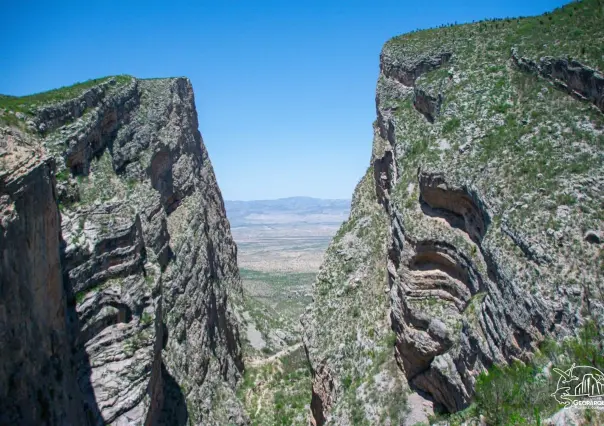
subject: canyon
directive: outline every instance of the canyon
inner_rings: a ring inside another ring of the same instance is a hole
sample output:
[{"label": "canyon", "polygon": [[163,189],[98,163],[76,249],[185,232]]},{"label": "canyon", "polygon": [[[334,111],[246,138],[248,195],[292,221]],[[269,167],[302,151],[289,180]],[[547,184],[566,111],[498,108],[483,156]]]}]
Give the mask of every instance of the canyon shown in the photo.
[{"label": "canyon", "polygon": [[[517,372],[531,367],[531,380],[551,383],[553,367],[584,350],[594,368],[602,366],[604,313],[604,157],[604,25],[604,9],[600,0],[583,0],[537,17],[489,20],[412,32],[387,40],[380,53],[372,147],[367,168],[350,200],[324,200],[318,209],[303,198],[280,201],[277,214],[267,213],[276,202],[226,202],[226,208],[199,128],[192,83],[186,78],[141,79],[121,74],[25,97],[0,96],[0,425],[203,425],[292,424],[335,425],[502,424],[500,413],[481,411],[485,383],[498,377],[496,371]],[[545,424],[597,424],[604,419],[595,414],[525,401],[536,413],[522,414],[524,421]]]}]

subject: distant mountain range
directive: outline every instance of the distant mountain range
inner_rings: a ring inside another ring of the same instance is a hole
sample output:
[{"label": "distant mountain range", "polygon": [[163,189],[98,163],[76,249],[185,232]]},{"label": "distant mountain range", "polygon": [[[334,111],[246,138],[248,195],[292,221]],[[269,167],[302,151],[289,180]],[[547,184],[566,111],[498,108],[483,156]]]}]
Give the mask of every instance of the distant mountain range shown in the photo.
[{"label": "distant mountain range", "polygon": [[309,197],[291,197],[282,199],[266,200],[238,201],[225,201],[227,216],[232,226],[275,225],[308,223],[313,224],[339,224],[347,219],[350,211],[350,200],[334,199],[321,199]]}]

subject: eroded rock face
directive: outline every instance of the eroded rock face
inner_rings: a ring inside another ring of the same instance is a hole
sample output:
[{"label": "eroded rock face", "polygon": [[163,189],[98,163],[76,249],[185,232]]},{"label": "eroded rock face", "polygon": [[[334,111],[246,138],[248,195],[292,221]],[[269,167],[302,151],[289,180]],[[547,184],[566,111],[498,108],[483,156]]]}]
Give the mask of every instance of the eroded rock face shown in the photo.
[{"label": "eroded rock face", "polygon": [[[35,115],[32,120],[36,125],[36,130],[42,133],[50,133],[55,129],[67,123],[82,117],[87,110],[101,106],[101,110],[105,106],[113,104],[113,106],[124,105],[118,99],[114,98],[115,92],[109,90],[116,85],[116,79],[111,79],[86,90],[78,96],[60,103],[46,106],[42,106],[38,108]],[[109,121],[116,123],[116,118],[115,114],[108,114],[109,119],[103,119],[98,122],[99,125],[106,125]],[[95,127],[88,130],[98,130]],[[132,83],[136,83],[133,79]]]},{"label": "eroded rock face", "polygon": [[312,415],[311,420],[314,425],[321,425],[325,423],[326,419],[326,415],[330,410],[333,404],[334,388],[334,383],[328,368],[324,365],[319,365],[318,369],[313,372],[313,387],[311,405],[310,407]]},{"label": "eroded rock face", "polygon": [[430,52],[419,57],[413,57],[403,58],[390,56],[388,51],[382,51],[380,61],[380,70],[383,75],[387,77],[395,80],[406,86],[415,86],[417,78],[426,73],[432,70],[439,68],[448,62],[452,58],[452,53],[448,51],[434,52]]},{"label": "eroded rock face", "polygon": [[441,107],[443,100],[442,94],[432,95],[423,89],[414,89],[414,95],[413,104],[416,109],[424,115],[429,122],[434,122],[435,118],[439,115]]},{"label": "eroded rock face", "polygon": [[521,70],[532,73],[550,80],[559,88],[568,92],[581,99],[591,101],[604,113],[604,75],[597,70],[583,64],[578,61],[565,58],[543,57],[537,62],[527,58],[520,56],[516,48],[512,48],[511,55],[512,62]]},{"label": "eroded rock face", "polygon": [[[237,325],[228,296],[241,291],[236,259],[236,249],[209,158],[199,134],[192,88],[188,79],[139,80],[120,77],[88,90],[77,99],[37,109],[37,136],[31,136],[41,151],[43,146],[57,164],[57,195],[49,182],[48,211],[57,213],[57,201],[61,206],[62,223],[56,213],[55,240],[45,240],[56,255],[57,287],[70,290],[64,295],[58,293],[55,312],[72,307],[63,317],[66,338],[65,351],[73,365],[68,368],[75,386],[73,403],[81,420],[67,423],[121,424],[244,424],[248,421],[233,391],[243,368]],[[22,279],[36,285],[43,278],[31,276]],[[56,320],[47,327],[62,331]],[[65,424],[56,418],[48,424]]]},{"label": "eroded rock face", "polygon": [[[471,401],[476,376],[494,363],[504,363],[516,359],[528,361],[539,342],[546,337],[572,332],[579,319],[576,309],[581,309],[560,288],[556,295],[556,282],[565,282],[569,277],[558,275],[550,266],[553,262],[564,263],[562,251],[535,239],[533,230],[506,212],[501,197],[510,197],[510,192],[494,196],[489,186],[492,180],[473,168],[472,162],[461,149],[452,155],[425,161],[419,167],[415,176],[410,176],[405,156],[412,136],[403,132],[397,121],[410,116],[382,111],[377,118],[392,117],[395,136],[385,141],[398,156],[387,176],[408,176],[383,184],[384,188],[392,187],[384,205],[391,219],[391,245],[388,253],[392,326],[397,335],[396,356],[410,384],[426,393],[450,413],[465,408]],[[583,283],[590,283],[578,292],[589,292],[589,285],[601,286],[597,271],[591,269],[583,274]],[[601,315],[602,305],[592,293],[592,311],[584,315]],[[397,92],[377,90],[383,105]],[[567,83],[576,86],[577,78],[560,70],[558,77],[568,74]],[[559,69],[560,65],[546,66],[544,60],[543,69]],[[407,189],[393,194],[398,186]],[[388,70],[396,65],[382,66]],[[526,192],[522,199],[530,198]]]},{"label": "eroded rock face", "polygon": [[54,186],[54,160],[23,147],[28,138],[16,131],[0,129],[0,147],[5,151],[0,158],[0,342],[1,349],[0,378],[0,424],[77,424],[84,414],[77,398],[78,391],[71,353],[67,317],[66,290],[63,285],[60,257],[61,222],[55,199]]},{"label": "eroded rock face", "polygon": [[390,257],[393,267],[389,269],[392,286],[391,294],[393,326],[397,334],[396,354],[408,379],[412,384],[430,394],[451,413],[467,407],[473,392],[473,380],[476,373],[496,362],[504,362],[510,359],[528,359],[535,343],[555,328],[547,309],[539,298],[529,294],[521,294],[513,281],[503,275],[492,254],[481,244],[490,224],[490,216],[479,196],[465,189],[448,185],[441,174],[436,176],[420,172],[418,179],[423,214],[427,215],[426,220],[441,220],[442,226],[453,228],[470,248],[469,253],[447,238],[416,239],[407,232],[401,214],[396,207],[391,210],[395,220],[392,228],[393,242]]},{"label": "eroded rock face", "polygon": [[[504,364],[516,360],[528,362],[546,336],[557,340],[574,334],[587,319],[604,327],[604,282],[601,276],[601,207],[604,182],[601,151],[604,123],[601,106],[601,72],[584,62],[553,58],[535,35],[515,33],[516,23],[481,23],[408,34],[387,42],[382,52],[376,97],[377,114],[370,168],[355,190],[350,219],[343,225],[328,250],[314,288],[313,304],[303,318],[305,345],[313,372],[312,414],[315,424],[404,424],[426,399],[443,411],[456,412],[472,402],[476,377],[495,363]],[[404,384],[385,391],[368,406],[366,395],[379,379],[404,377]],[[390,344],[388,356],[396,359],[399,375],[382,367],[389,363],[375,354],[383,337]],[[394,336],[390,341],[376,311],[388,316]],[[400,419],[384,415],[398,405],[410,404]],[[541,52],[539,63],[520,56],[516,52]],[[582,50],[582,39],[571,39],[566,46]],[[510,59],[508,42],[519,46]],[[552,19],[553,31],[567,31]],[[376,290],[384,282],[385,301]],[[535,22],[535,32],[548,22]],[[591,55],[594,63],[602,59]]]}]

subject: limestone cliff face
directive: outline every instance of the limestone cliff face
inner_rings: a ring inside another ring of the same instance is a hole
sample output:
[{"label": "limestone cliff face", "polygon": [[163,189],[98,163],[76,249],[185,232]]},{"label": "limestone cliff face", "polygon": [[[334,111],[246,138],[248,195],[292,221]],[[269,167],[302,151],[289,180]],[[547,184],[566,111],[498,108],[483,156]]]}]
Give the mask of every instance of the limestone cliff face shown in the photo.
[{"label": "limestone cliff face", "polygon": [[[376,98],[377,115],[371,168],[356,189],[351,217],[332,244],[314,289],[314,303],[305,317],[306,333],[305,343],[314,372],[312,411],[316,424],[392,423],[393,419],[378,415],[388,406],[385,402],[370,404],[366,391],[379,380],[366,364],[375,365],[376,336],[388,330],[375,320],[377,308],[389,317],[393,335],[390,357],[395,358],[405,382],[399,401],[414,388],[450,413],[467,407],[472,400],[476,376],[494,364],[529,360],[543,338],[573,335],[586,319],[604,327],[604,282],[602,278],[602,206],[604,183],[601,148],[604,138],[602,71],[596,68],[602,59],[585,48],[590,42],[566,31],[567,20],[555,18],[541,22],[536,18],[474,24],[413,33],[390,40],[382,50]],[[593,30],[595,40],[603,40],[601,25],[592,28],[589,7],[597,7],[597,2],[585,2],[585,14],[577,25],[584,31]],[[409,423],[415,408],[409,401],[402,422]],[[384,300],[377,294],[382,280],[387,280]],[[559,53],[560,48],[577,59],[570,60]],[[558,44],[543,43],[554,34]],[[334,326],[328,332],[320,327],[326,322]],[[367,275],[370,266],[383,265]],[[373,244],[379,247],[365,256]]]},{"label": "limestone cliff face", "polygon": [[[54,315],[67,310],[60,321],[41,321],[44,327],[66,333],[74,350],[58,360],[72,360],[71,375],[77,378],[79,392],[67,406],[90,424],[244,424],[247,420],[233,392],[243,367],[237,325],[228,296],[241,291],[236,260],[236,251],[212,167],[200,135],[191,84],[185,78],[142,80],[122,76],[102,81],[69,100],[33,108],[25,130],[39,150],[55,163],[56,192],[48,171],[48,210],[61,208],[61,221],[56,214],[55,240],[43,239],[47,253],[44,257],[54,269],[58,291],[46,288],[47,294],[40,292],[42,306],[25,304],[27,310],[45,312],[50,298]],[[33,287],[42,285],[42,276],[10,277],[11,286],[20,280]],[[15,258],[31,257],[29,243],[14,254]],[[16,207],[16,217],[35,217]],[[14,236],[2,241],[15,248]],[[2,273],[11,265],[3,256]],[[47,424],[70,424],[57,418]],[[20,270],[30,268],[25,264],[13,263]],[[47,213],[38,220],[51,222]],[[29,404],[41,404],[30,398]]]},{"label": "limestone cliff face", "polygon": [[76,424],[83,413],[80,407],[70,402],[71,396],[78,393],[71,355],[67,316],[66,294],[63,284],[60,257],[60,219],[55,198],[54,181],[54,160],[47,158],[43,159],[31,150],[16,148],[26,138],[19,132],[0,130],[2,155],[0,159],[0,254],[0,343],[1,351],[0,384],[0,424]]}]

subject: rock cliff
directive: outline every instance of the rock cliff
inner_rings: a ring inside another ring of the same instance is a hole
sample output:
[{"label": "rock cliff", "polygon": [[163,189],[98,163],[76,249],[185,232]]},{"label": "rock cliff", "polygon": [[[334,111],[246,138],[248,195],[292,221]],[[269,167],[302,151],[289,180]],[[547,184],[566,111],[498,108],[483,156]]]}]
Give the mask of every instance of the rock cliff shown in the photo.
[{"label": "rock cliff", "polygon": [[2,346],[12,349],[2,352],[1,390],[0,424],[244,424],[248,421],[233,391],[243,368],[237,323],[229,297],[241,293],[236,253],[222,199],[206,149],[200,136],[191,83],[185,78],[143,80],[120,76],[22,98],[1,98],[6,107],[1,111],[2,173],[2,293],[0,312]]},{"label": "rock cliff", "polygon": [[63,285],[60,255],[61,230],[60,219],[55,197],[54,176],[54,162],[50,159],[42,159],[31,150],[23,147],[28,137],[2,128],[0,135],[2,151],[0,177],[0,254],[0,346],[2,350],[0,373],[0,424],[76,424],[83,413],[81,408],[70,403],[71,396],[77,393],[76,376],[71,355],[67,319],[66,295]]},{"label": "rock cliff", "polygon": [[604,326],[604,291],[602,246],[604,185],[603,160],[604,129],[601,43],[604,39],[601,6],[597,0],[567,6],[543,17],[490,21],[415,32],[389,40],[382,50],[376,96],[377,113],[371,165],[355,191],[351,216],[333,241],[314,287],[314,301],[304,317],[306,350],[313,369],[312,413],[314,424],[409,424],[426,418],[417,401],[451,413],[466,408],[472,400],[477,375],[494,365],[518,360],[529,362],[540,341],[574,335],[587,319]]}]

